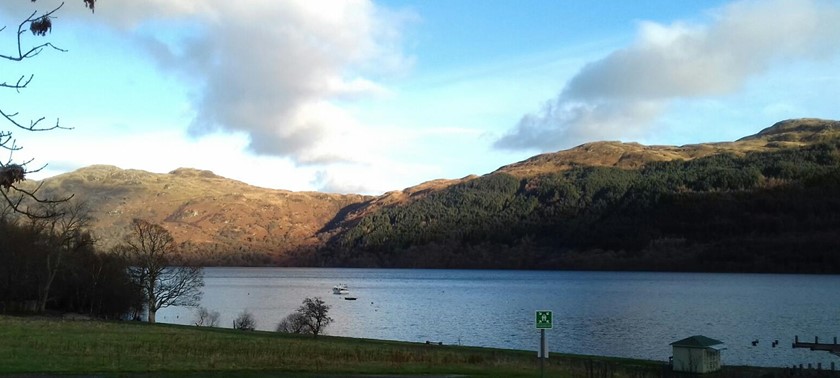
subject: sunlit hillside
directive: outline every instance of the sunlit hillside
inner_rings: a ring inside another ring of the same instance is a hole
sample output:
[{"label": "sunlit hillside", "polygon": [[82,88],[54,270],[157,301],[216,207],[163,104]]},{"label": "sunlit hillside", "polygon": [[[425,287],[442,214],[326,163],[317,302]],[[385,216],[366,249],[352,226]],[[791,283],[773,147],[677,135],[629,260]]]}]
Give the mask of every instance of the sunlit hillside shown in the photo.
[{"label": "sunlit hillside", "polygon": [[[592,142],[564,151],[539,155],[481,176],[436,180],[376,197],[262,189],[204,171],[183,168],[164,175],[107,166],[92,166],[45,180],[41,193],[60,196],[70,194],[87,203],[96,219],[94,230],[104,249],[118,241],[131,219],[138,217],[160,223],[170,230],[186,256],[202,264],[243,265],[321,265],[534,268],[539,261],[554,268],[672,269],[705,253],[726,253],[727,248],[743,250],[745,245],[788,245],[794,240],[810,240],[817,248],[830,242],[820,229],[831,226],[819,214],[834,205],[819,202],[840,168],[836,146],[840,141],[840,122],[811,119],[782,121],[756,134],[736,141],[674,146],[644,146],[636,143]],[[820,218],[815,225],[804,221],[798,212],[813,205]],[[746,269],[747,264],[710,265],[698,269]],[[735,233],[730,241],[717,233]],[[796,247],[781,247],[783,255]],[[761,230],[743,226],[752,223]]]}]

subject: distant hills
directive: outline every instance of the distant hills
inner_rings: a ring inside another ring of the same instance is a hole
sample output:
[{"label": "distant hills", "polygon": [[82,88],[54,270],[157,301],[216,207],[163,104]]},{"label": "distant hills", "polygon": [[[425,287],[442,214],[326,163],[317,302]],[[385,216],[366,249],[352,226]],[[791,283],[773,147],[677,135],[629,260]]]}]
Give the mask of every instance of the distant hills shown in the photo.
[{"label": "distant hills", "polygon": [[102,248],[107,249],[119,241],[133,218],[141,218],[161,224],[169,230],[184,252],[193,260],[215,265],[288,265],[299,260],[301,255],[308,256],[323,244],[318,236],[321,229],[346,208],[368,201],[371,197],[359,195],[338,195],[313,192],[294,192],[261,188],[218,176],[209,171],[181,168],[166,174],[151,173],[139,170],[125,170],[105,165],[95,165],[43,180],[42,195],[60,197],[73,192],[76,200],[86,202],[96,220],[93,228]]},{"label": "distant hills", "polygon": [[188,258],[206,265],[239,265],[571,269],[799,272],[840,272],[840,196],[840,122],[815,119],[786,120],[738,141],[677,146],[646,146],[634,143],[596,142],[506,165],[489,174],[453,180],[437,180],[379,196],[343,195],[263,189],[217,176],[211,172],[184,168],[163,175],[108,166],[92,166],[44,180],[43,193],[58,195],[70,193],[87,202],[97,220],[93,229],[104,247],[115,244],[133,217],[145,218],[169,229]]}]

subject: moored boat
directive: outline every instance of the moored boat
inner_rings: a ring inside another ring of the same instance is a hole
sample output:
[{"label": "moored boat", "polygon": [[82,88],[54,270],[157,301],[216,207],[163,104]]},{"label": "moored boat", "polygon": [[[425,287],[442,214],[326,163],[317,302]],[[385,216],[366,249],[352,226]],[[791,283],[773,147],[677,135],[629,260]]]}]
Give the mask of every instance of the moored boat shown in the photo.
[{"label": "moored boat", "polygon": [[347,285],[345,284],[340,284],[333,287],[333,294],[347,294],[349,293],[349,289]]}]

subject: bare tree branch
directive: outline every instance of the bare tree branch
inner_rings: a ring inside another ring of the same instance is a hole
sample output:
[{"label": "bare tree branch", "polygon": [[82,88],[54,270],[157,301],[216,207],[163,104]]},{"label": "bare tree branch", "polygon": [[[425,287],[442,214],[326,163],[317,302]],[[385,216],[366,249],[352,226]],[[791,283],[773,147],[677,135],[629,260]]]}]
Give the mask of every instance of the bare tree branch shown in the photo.
[{"label": "bare tree branch", "polygon": [[[17,55],[12,55],[0,54],[0,58],[1,58],[13,61],[19,61],[36,56],[45,48],[49,47],[59,51],[66,52],[66,50],[59,48],[48,42],[32,47],[24,54],[21,41],[21,35],[26,31],[25,27],[27,24],[31,25],[38,22],[48,21],[54,13],[64,6],[64,2],[63,2],[52,10],[40,16],[36,16],[39,12],[35,11],[27,18],[19,24],[17,32]],[[30,29],[35,35],[35,29],[34,31],[31,26]],[[39,33],[38,35],[44,35]]]},{"label": "bare tree branch", "polygon": [[9,185],[15,194],[11,196],[8,189],[4,190],[0,189],[0,193],[8,205],[16,212],[26,216],[32,219],[46,219],[61,216],[65,214],[53,207],[44,206],[33,208],[33,206],[23,206],[25,200],[31,200],[40,205],[52,205],[62,203],[68,201],[74,197],[74,195],[58,199],[43,199],[36,196],[36,193],[44,183],[40,183],[34,190],[26,190],[13,185]]},{"label": "bare tree branch", "polygon": [[50,127],[39,128],[38,125],[40,123],[46,118],[42,117],[36,120],[31,120],[29,126],[25,126],[17,122],[14,118],[18,113],[8,114],[0,109],[0,115],[1,115],[14,125],[19,128],[28,131],[33,131],[37,132],[42,131],[49,131],[57,129],[72,130],[72,128],[68,127],[61,127],[57,118],[55,125],[49,126]]},{"label": "bare tree branch", "polygon": [[[48,199],[40,198],[37,194],[43,183],[38,184],[34,189],[25,189],[15,184],[25,180],[28,174],[39,171],[47,165],[32,171],[26,169],[26,165],[32,161],[31,159],[24,163],[14,163],[12,156],[15,151],[19,151],[22,147],[18,145],[11,130],[0,130],[0,147],[11,152],[7,163],[0,162],[0,193],[5,201],[15,212],[26,215],[32,219],[42,219],[62,215],[62,211],[57,211],[58,206],[50,206],[69,200],[73,196],[57,199]],[[37,36],[43,36],[52,31],[53,21],[55,15],[63,6],[65,2],[61,2],[58,6],[47,12],[41,14],[36,10],[18,24],[16,39],[17,45],[16,54],[0,54],[0,60],[4,59],[13,62],[20,62],[38,55],[45,49],[49,48],[63,52],[67,51],[48,42],[42,43],[24,50],[21,39],[23,34],[28,30]],[[18,112],[9,113],[0,109],[0,115],[13,126],[21,130],[37,132],[71,128],[61,126],[58,118],[54,124],[42,126],[45,117],[30,120],[28,125],[17,120]],[[0,83],[0,88],[12,89],[19,93],[21,89],[26,89],[33,79],[35,75],[21,75],[17,80],[11,83],[6,81]],[[95,0],[84,0],[85,6],[93,11]],[[4,25],[0,31],[6,30]]]},{"label": "bare tree branch", "polygon": [[20,93],[20,89],[26,88],[27,86],[31,81],[34,77],[34,75],[30,75],[30,77],[24,81],[26,75],[22,75],[17,81],[15,84],[9,84],[6,82],[0,83],[0,87],[2,87],[16,89],[18,93]]}]

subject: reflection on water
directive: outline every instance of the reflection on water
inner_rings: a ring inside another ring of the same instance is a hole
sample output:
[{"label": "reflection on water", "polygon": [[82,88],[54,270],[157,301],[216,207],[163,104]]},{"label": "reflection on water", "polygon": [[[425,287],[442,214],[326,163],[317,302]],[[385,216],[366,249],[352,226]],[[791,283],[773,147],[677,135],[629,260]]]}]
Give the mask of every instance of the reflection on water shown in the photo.
[{"label": "reflection on water", "polygon": [[[839,358],[826,353],[790,348],[793,337],[830,339],[840,333],[840,276],[619,272],[577,272],[357,269],[285,268],[206,268],[203,307],[221,313],[221,326],[229,327],[236,315],[246,309],[256,317],[258,329],[272,330],[281,319],[296,309],[305,297],[321,296],[331,307],[330,314],[336,321],[325,330],[331,335],[370,338],[534,350],[538,347],[539,333],[534,327],[535,310],[554,311],[554,328],[547,332],[551,352],[619,356],[667,361],[671,353],[669,343],[697,333],[724,341],[728,349],[723,352],[724,363],[738,365],[787,366],[796,364],[840,362]],[[158,312],[158,321],[190,325],[194,317],[191,308],[167,308]],[[346,282],[357,301],[348,301],[332,293],[331,287]],[[780,345],[774,348],[770,344],[777,338]],[[750,342],[756,339],[760,341],[755,347]]]}]

